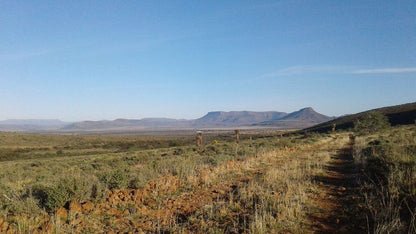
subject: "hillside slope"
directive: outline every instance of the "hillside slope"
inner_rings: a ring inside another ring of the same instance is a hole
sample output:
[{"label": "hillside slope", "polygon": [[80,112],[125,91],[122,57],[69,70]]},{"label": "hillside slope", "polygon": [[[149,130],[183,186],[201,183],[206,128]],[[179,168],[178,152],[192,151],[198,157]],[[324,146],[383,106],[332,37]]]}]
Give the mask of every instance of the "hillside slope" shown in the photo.
[{"label": "hillside slope", "polygon": [[414,103],[410,103],[399,105],[386,107],[374,109],[362,112],[355,114],[345,116],[329,121],[325,122],[309,128],[303,130],[318,132],[323,132],[330,131],[334,123],[337,129],[347,129],[353,127],[353,122],[357,119],[361,117],[365,114],[371,111],[377,111],[387,116],[389,121],[392,126],[399,125],[413,124],[416,119],[416,102],[412,102]]}]

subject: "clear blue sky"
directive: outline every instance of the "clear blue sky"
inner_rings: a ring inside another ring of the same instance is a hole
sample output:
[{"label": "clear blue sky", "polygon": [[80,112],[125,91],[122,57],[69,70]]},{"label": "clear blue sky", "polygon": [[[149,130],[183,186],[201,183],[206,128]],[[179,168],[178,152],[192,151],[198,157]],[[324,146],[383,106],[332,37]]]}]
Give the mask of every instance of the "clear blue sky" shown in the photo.
[{"label": "clear blue sky", "polygon": [[0,119],[21,118],[58,118],[67,121],[154,117],[195,118],[215,110],[249,110],[258,111],[273,110],[290,112],[309,106],[326,115],[341,115],[373,108],[416,101],[416,0],[386,1],[382,0],[316,1],[124,1],[0,1]]}]

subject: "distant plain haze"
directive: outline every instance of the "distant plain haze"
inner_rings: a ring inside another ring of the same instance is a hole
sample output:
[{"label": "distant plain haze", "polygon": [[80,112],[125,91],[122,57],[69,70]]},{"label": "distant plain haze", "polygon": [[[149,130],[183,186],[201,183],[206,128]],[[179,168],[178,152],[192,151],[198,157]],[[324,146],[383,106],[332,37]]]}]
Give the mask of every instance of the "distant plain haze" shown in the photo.
[{"label": "distant plain haze", "polygon": [[416,101],[416,0],[390,1],[384,0],[318,1],[282,1],[51,1],[0,1],[0,119],[58,119],[69,121],[156,117],[195,119],[211,111],[272,111],[292,112],[309,105],[324,115],[335,116],[381,107]]}]

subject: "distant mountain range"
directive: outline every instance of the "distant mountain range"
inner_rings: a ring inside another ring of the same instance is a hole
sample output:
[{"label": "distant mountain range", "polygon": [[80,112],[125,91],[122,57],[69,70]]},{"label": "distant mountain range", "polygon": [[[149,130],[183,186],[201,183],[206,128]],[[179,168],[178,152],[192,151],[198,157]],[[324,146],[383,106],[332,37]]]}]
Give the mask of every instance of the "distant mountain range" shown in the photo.
[{"label": "distant mountain range", "polygon": [[71,123],[63,122],[59,120],[12,120],[0,121],[0,130],[11,131],[26,131],[30,132],[37,131],[77,132],[94,131],[150,130],[155,129],[186,129],[209,128],[220,128],[243,127],[255,126],[259,127],[275,127],[283,129],[296,129],[308,127],[333,119],[334,118],[317,113],[312,108],[308,107],[295,112],[289,113],[273,111],[263,112],[241,111],[234,111],[226,112],[220,111],[210,112],[201,118],[190,120],[179,119],[159,118],[129,119],[118,119],[111,121],[107,120],[99,121],[86,121]]},{"label": "distant mountain range", "polygon": [[[312,132],[321,132],[330,131],[334,123],[337,129],[347,129],[353,127],[353,121],[358,118],[362,117],[367,111],[355,114],[342,116],[338,118],[329,117],[316,112],[312,108],[308,107],[291,113],[273,111],[263,112],[241,111],[229,111],[231,112],[218,111],[210,112],[201,118],[190,120],[162,118],[126,119],[118,119],[111,121],[107,120],[99,121],[86,121],[70,123],[61,121],[56,119],[34,119],[18,120],[20,119],[0,121],[0,131],[44,132],[55,133],[96,133],[141,131],[150,132],[154,130],[182,130],[227,128],[246,127],[271,127],[279,129],[303,129]],[[387,116],[392,125],[414,124],[416,120],[416,102],[406,104],[380,108],[371,111],[377,111]]]},{"label": "distant mountain range", "polygon": [[260,123],[268,121],[281,119],[289,114],[288,113],[271,111],[267,112],[262,112],[240,111],[231,111],[229,112],[218,111],[214,112],[210,112],[204,116],[191,122],[193,126],[208,127],[224,127],[245,126],[249,126]]},{"label": "distant mountain range", "polygon": [[135,129],[140,130],[140,129],[163,128],[182,128],[189,127],[189,120],[183,120],[164,118],[146,118],[142,119],[118,119],[111,121],[106,120],[100,121],[86,121],[73,123],[66,126],[61,129],[69,131],[78,130],[108,130],[106,129],[113,130],[121,129],[119,130],[128,129]]},{"label": "distant mountain range", "polygon": [[59,129],[69,124],[68,122],[64,122],[60,120],[56,119],[12,119],[8,120],[0,121],[0,130],[5,131],[21,131],[34,132],[39,131],[54,130]]}]

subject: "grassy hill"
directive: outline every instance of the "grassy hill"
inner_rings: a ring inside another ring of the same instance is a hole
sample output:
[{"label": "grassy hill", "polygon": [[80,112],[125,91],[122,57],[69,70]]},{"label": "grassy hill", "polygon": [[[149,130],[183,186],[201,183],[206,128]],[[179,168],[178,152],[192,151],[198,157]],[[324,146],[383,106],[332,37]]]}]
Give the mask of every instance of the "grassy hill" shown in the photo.
[{"label": "grassy hill", "polygon": [[332,125],[336,123],[336,129],[348,129],[353,127],[353,121],[361,117],[365,114],[371,111],[377,111],[387,116],[391,125],[393,126],[398,125],[402,125],[413,124],[416,119],[416,102],[412,102],[414,103],[409,103],[400,105],[385,107],[366,111],[355,114],[345,116],[326,122],[319,124],[309,128],[303,129],[305,130],[315,132],[324,132],[332,130]]}]

